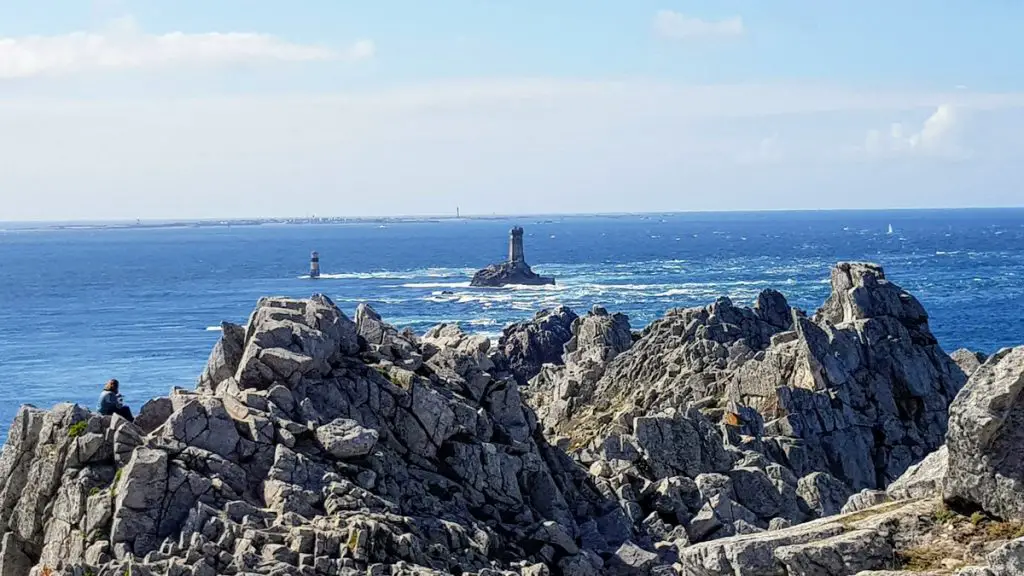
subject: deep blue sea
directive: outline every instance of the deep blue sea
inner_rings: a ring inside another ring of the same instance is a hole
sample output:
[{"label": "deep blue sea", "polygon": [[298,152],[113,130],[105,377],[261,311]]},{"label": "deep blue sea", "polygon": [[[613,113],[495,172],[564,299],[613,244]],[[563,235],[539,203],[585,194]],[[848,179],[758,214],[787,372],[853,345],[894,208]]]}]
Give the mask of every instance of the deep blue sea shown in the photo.
[{"label": "deep blue sea", "polygon": [[[707,213],[609,217],[592,216],[319,225],[279,225],[145,229],[31,230],[0,223],[0,422],[7,423],[22,402],[45,407],[64,400],[92,406],[105,380],[119,378],[125,398],[134,407],[177,386],[192,387],[219,333],[215,328],[223,319],[243,324],[258,298],[265,295],[308,296],[317,291],[329,295],[350,315],[359,301],[369,301],[389,322],[421,331],[437,323],[459,321],[469,330],[497,336],[504,324],[531,316],[538,309],[562,303],[582,311],[597,303],[628,314],[635,329],[643,326],[670,308],[705,304],[724,294],[746,304],[764,287],[778,288],[796,305],[812,311],[828,296],[828,270],[838,260],[869,260],[883,264],[889,278],[915,293],[932,316],[932,327],[947,352],[963,346],[988,352],[1024,342],[1024,209],[998,210],[852,212]],[[469,279],[475,269],[505,258],[508,229],[515,224],[526,227],[526,257],[537,272],[558,277],[556,287],[512,289],[470,289]],[[315,281],[306,278],[310,250],[319,250],[324,277]]]}]

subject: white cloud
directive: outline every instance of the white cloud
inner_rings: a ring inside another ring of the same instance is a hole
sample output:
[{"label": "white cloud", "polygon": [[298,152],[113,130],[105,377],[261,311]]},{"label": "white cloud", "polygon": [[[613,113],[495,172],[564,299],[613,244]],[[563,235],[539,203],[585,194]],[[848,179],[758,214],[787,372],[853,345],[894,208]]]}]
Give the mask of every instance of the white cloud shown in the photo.
[{"label": "white cloud", "polygon": [[953,156],[965,153],[957,143],[957,134],[960,123],[956,108],[949,104],[940,104],[924,122],[920,130],[908,133],[903,123],[892,123],[887,133],[877,130],[870,130],[867,135],[864,148],[869,154],[882,155],[898,153]]},{"label": "white cloud", "polygon": [[344,50],[294,43],[266,34],[233,32],[183,33],[152,34],[142,31],[131,18],[121,18],[103,30],[48,36],[0,37],[0,79],[62,75],[86,71],[136,69],[188,65],[200,66],[260,62],[289,62],[339,60],[361,60],[374,56],[375,48],[371,41],[361,40]]},{"label": "white cloud", "polygon": [[742,18],[738,16],[717,21],[705,20],[700,18],[687,16],[683,14],[669,10],[661,10],[655,15],[654,26],[655,33],[664,38],[683,39],[723,38],[743,36],[745,30]]}]

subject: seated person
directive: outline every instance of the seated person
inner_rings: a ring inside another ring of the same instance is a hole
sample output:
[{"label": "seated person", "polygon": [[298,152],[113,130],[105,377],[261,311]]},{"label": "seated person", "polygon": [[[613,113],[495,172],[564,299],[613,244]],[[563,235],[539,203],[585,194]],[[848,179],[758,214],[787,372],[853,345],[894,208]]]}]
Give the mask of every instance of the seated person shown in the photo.
[{"label": "seated person", "polygon": [[112,415],[116,414],[124,418],[130,422],[134,421],[130,408],[124,405],[122,396],[119,393],[119,382],[115,379],[111,379],[105,386],[99,400],[99,405],[98,410],[101,415]]}]

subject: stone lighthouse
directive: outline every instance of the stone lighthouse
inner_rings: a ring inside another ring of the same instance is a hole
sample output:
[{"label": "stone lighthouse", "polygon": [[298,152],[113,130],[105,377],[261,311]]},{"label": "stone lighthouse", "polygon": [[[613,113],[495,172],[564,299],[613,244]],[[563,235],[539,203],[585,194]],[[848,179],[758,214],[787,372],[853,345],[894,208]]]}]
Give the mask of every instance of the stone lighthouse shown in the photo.
[{"label": "stone lighthouse", "polygon": [[509,246],[509,252],[508,261],[511,263],[525,263],[524,249],[523,244],[523,235],[524,231],[522,227],[516,226],[510,229]]},{"label": "stone lighthouse", "polygon": [[508,257],[507,261],[489,266],[477,272],[472,278],[471,285],[477,287],[498,287],[508,285],[555,285],[555,278],[541,276],[533,272],[525,260],[523,241],[524,231],[522,227],[513,226],[509,234]]},{"label": "stone lighthouse", "polygon": [[315,279],[320,277],[319,255],[318,252],[314,251],[311,253],[310,264],[310,270],[309,275],[311,279]]}]

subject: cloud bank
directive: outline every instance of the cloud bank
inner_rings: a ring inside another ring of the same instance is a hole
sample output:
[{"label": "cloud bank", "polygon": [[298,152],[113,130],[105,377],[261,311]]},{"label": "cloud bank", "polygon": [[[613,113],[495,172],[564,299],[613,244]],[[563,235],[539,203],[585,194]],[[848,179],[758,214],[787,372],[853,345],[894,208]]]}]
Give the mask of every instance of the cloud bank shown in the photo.
[{"label": "cloud bank", "polygon": [[178,66],[213,66],[243,63],[324,61],[331,60],[363,60],[373,56],[376,48],[370,40],[360,40],[343,50],[293,43],[268,34],[229,32],[149,34],[141,30],[132,18],[122,18],[101,31],[89,32],[83,31],[50,36],[0,37],[0,79],[64,75],[87,71],[138,69]]},{"label": "cloud bank", "polygon": [[742,18],[738,16],[717,21],[705,20],[700,18],[692,17],[670,10],[661,10],[656,15],[654,21],[654,31],[660,37],[672,39],[693,39],[730,38],[742,36],[745,32]]},{"label": "cloud bank", "polygon": [[[1024,184],[1024,152],[1017,144],[1024,129],[1024,96],[1017,94],[874,92],[805,85],[685,86],[646,83],[508,79],[433,83],[332,93],[188,98],[159,97],[113,100],[0,99],[0,220],[110,219],[334,215],[448,214],[460,205],[463,214],[944,206],[1019,205]],[[865,155],[864,139],[869,127],[889,125],[895,117],[916,128],[880,138],[887,154]],[[916,152],[943,150],[951,142],[973,152],[963,161],[949,162],[946,156]],[[893,146],[904,146],[906,154],[891,153]]]},{"label": "cloud bank", "polygon": [[949,104],[940,104],[924,122],[920,129],[909,133],[903,123],[892,123],[887,133],[876,130],[869,130],[865,143],[865,150],[871,154],[913,154],[947,156],[959,156],[966,153],[956,140],[962,121],[955,107]]}]

